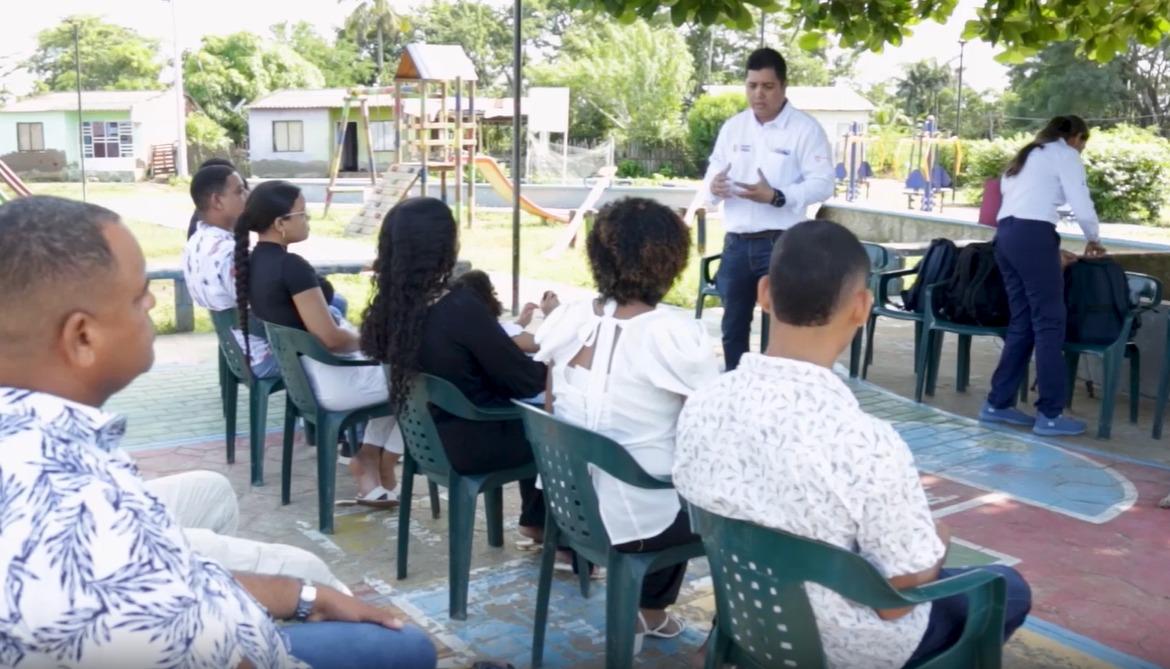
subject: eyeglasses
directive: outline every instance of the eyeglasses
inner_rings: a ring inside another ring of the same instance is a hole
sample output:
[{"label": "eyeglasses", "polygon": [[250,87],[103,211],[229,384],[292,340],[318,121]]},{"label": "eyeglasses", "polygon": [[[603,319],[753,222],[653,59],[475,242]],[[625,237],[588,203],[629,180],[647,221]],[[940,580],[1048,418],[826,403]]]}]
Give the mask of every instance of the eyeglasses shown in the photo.
[{"label": "eyeglasses", "polygon": [[281,217],[285,219],[294,217],[299,216],[303,216],[306,222],[312,220],[310,215],[307,211],[303,210],[301,211],[288,213]]}]

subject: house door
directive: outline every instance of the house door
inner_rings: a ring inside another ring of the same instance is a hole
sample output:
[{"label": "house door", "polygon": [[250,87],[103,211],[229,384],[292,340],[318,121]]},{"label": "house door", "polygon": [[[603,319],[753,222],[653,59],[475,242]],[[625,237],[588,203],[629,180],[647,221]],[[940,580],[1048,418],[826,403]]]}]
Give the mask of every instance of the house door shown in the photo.
[{"label": "house door", "polygon": [[357,123],[351,121],[346,123],[342,148],[342,153],[340,171],[345,172],[354,172],[358,171],[358,154]]}]

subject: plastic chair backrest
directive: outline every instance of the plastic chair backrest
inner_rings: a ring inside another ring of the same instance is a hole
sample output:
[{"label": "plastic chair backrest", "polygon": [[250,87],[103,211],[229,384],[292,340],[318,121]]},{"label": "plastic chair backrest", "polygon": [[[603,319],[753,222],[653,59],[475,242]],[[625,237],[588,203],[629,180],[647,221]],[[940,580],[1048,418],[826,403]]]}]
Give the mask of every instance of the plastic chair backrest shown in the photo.
[{"label": "plastic chair backrest", "polygon": [[709,560],[720,627],[734,643],[733,662],[741,661],[742,654],[758,667],[825,666],[825,659],[815,619],[803,583],[818,583],[851,600],[871,606],[891,608],[904,605],[890,585],[872,565],[859,555],[822,542],[738,520],[729,519],[690,505],[689,510],[693,530],[701,536]]},{"label": "plastic chair backrest", "polygon": [[216,311],[210,311],[213,324],[216,332],[219,345],[229,369],[237,377],[249,384],[253,381],[250,366],[246,358],[245,351],[241,348],[232,331],[238,323],[237,311],[234,307],[226,310]]},{"label": "plastic chair backrest", "polygon": [[1130,303],[1139,309],[1148,309],[1157,307],[1162,301],[1162,283],[1156,278],[1149,275],[1133,272],[1126,272],[1127,281]]},{"label": "plastic chair backrest", "polygon": [[888,268],[891,259],[889,251],[883,246],[879,244],[868,242],[861,242],[870,260],[870,272],[875,273],[883,271]]},{"label": "plastic chair backrest", "polygon": [[302,355],[327,363],[336,358],[318,342],[315,337],[306,331],[265,322],[269,344],[277,360],[285,385],[287,393],[300,413],[314,418],[320,408],[301,360]]},{"label": "plastic chair backrest", "polygon": [[608,437],[561,420],[535,407],[516,403],[520,408],[528,440],[533,450],[545,498],[558,527],[574,546],[600,554],[606,554],[611,547],[599,510],[599,503],[592,483],[591,465],[627,484],[653,489],[672,488],[671,484],[651,476],[642,469],[624,447]]},{"label": "plastic chair backrest", "polygon": [[[451,392],[466,403],[466,398],[452,385],[444,379],[425,374],[421,374],[411,381],[411,389],[406,401],[398,417],[398,422],[408,453],[416,462],[421,470],[438,473],[445,476],[450,473],[451,467],[432,415],[430,405],[441,400],[452,400]],[[388,379],[388,367],[383,367]]]}]

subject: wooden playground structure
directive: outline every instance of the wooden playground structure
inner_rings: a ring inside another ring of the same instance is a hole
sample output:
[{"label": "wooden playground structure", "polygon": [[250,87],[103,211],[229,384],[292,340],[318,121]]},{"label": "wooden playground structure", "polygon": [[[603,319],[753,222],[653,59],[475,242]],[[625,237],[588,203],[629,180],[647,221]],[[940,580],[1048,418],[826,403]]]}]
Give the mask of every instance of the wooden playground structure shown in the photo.
[{"label": "wooden playground structure", "polygon": [[[0,160],[0,182],[9,188],[15,197],[25,197],[31,195],[31,192],[20,177],[4,162]],[[0,189],[0,204],[8,201],[9,195],[2,189]]]}]

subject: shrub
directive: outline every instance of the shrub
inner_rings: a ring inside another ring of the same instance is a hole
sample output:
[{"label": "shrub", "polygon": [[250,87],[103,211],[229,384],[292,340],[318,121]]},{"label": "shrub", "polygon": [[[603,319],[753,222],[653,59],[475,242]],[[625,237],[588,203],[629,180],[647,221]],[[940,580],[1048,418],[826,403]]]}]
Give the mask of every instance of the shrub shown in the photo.
[{"label": "shrub", "polygon": [[716,95],[703,95],[696,100],[687,115],[688,145],[692,160],[701,172],[705,172],[708,160],[713,150],[720,129],[725,121],[746,108],[746,96],[741,93],[724,93]]},{"label": "shrub", "polygon": [[625,159],[618,162],[616,176],[622,178],[638,178],[645,177],[646,173],[641,164],[637,161],[630,159]]}]

